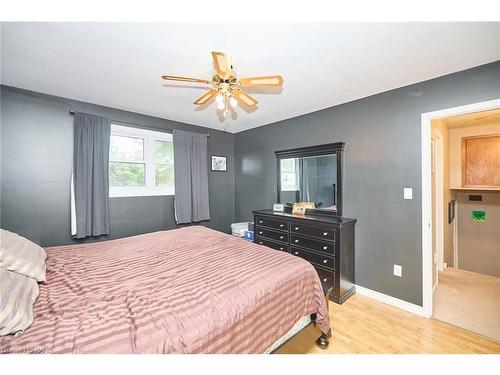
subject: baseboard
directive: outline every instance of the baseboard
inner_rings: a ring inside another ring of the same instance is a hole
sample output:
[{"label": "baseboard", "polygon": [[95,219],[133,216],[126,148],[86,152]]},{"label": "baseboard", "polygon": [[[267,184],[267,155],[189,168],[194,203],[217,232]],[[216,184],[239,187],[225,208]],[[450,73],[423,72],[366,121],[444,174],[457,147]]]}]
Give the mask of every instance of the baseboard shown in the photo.
[{"label": "baseboard", "polygon": [[356,293],[379,301],[387,304],[418,315],[426,317],[431,317],[424,313],[423,307],[408,302],[382,293],[357,285],[356,286]]}]

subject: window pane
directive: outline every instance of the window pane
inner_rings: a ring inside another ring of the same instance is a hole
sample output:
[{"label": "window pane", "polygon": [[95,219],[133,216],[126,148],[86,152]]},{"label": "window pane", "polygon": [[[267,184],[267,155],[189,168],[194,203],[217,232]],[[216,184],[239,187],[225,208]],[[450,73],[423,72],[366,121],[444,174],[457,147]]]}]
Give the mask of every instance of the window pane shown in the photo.
[{"label": "window pane", "polygon": [[156,140],[155,145],[156,143],[156,148],[155,152],[156,160],[157,163],[167,163],[171,164],[174,160],[173,155],[173,143],[171,142]]},{"label": "window pane", "polygon": [[291,172],[282,172],[281,175],[281,190],[284,191],[295,191],[299,190],[297,184],[297,176],[295,173]]},{"label": "window pane", "polygon": [[110,186],[127,186],[132,187],[141,186],[145,186],[145,165],[141,163],[132,163],[110,162],[109,167],[109,180]]},{"label": "window pane", "polygon": [[294,172],[295,170],[295,159],[282,159],[281,162],[281,171],[286,172]]},{"label": "window pane", "polygon": [[127,136],[111,135],[110,142],[110,160],[117,161],[144,161],[144,140],[140,138],[128,137]]},{"label": "window pane", "polygon": [[173,187],[174,185],[174,167],[171,165],[156,165],[156,170],[155,174],[156,186],[162,186]]}]

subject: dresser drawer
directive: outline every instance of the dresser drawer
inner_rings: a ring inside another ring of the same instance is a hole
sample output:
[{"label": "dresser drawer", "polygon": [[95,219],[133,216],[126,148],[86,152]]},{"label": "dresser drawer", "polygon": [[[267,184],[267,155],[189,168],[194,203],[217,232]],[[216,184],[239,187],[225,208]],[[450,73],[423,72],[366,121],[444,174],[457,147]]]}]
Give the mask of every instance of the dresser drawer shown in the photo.
[{"label": "dresser drawer", "polygon": [[262,245],[269,247],[273,249],[283,251],[288,252],[288,245],[284,244],[281,244],[267,240],[258,236],[256,238],[256,243]]},{"label": "dresser drawer", "polygon": [[262,226],[275,229],[284,231],[288,231],[289,227],[289,222],[285,219],[269,219],[265,217],[259,216],[257,216],[255,221],[255,225],[260,226]]},{"label": "dresser drawer", "polygon": [[329,271],[328,270],[317,267],[315,267],[322,284],[323,290],[328,290],[335,287],[335,272]]},{"label": "dresser drawer", "polygon": [[290,250],[291,254],[298,256],[310,262],[315,265],[319,265],[333,270],[335,269],[335,258],[330,256],[320,254],[308,251],[292,246],[291,245]]},{"label": "dresser drawer", "polygon": [[290,236],[290,244],[317,251],[329,253],[333,255],[335,254],[335,242],[329,242],[317,240],[306,238],[292,234]]},{"label": "dresser drawer", "polygon": [[324,228],[316,226],[306,225],[296,222],[290,222],[290,232],[308,236],[315,237],[319,239],[323,239],[331,241],[335,240],[335,228]]},{"label": "dresser drawer", "polygon": [[288,239],[289,235],[288,233],[280,232],[275,231],[263,228],[264,227],[257,226],[254,232],[256,236],[274,240],[277,241],[288,243]]}]

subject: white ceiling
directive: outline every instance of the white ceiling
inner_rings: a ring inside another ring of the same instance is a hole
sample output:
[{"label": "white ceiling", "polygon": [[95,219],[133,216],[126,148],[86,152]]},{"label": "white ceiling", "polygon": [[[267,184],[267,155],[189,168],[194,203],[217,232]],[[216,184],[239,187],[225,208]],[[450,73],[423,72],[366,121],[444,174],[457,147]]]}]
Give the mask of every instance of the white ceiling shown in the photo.
[{"label": "white ceiling", "polygon": [[500,60],[500,23],[408,23],[393,24],[315,23],[261,24],[109,23],[3,23],[1,80],[3,84],[197,125],[224,130],[225,124],[220,121],[214,104],[205,108],[197,108],[191,103],[205,91],[198,84],[168,83],[159,78],[162,74],[183,75],[209,79],[213,71],[210,50],[222,51],[231,55],[234,67],[239,76],[282,74],[285,80],[282,93],[253,93],[258,102],[258,109],[249,113],[238,107],[236,119],[230,118],[226,131],[237,132],[304,114],[378,93],[494,61]]}]

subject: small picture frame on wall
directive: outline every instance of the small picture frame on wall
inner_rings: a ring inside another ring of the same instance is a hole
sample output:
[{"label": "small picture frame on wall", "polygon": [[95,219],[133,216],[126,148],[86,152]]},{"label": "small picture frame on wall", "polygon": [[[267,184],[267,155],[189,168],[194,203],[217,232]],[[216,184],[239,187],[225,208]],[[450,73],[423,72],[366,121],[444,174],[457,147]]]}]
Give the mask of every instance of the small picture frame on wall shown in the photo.
[{"label": "small picture frame on wall", "polygon": [[227,158],[224,156],[211,155],[211,171],[223,172],[227,172]]}]

